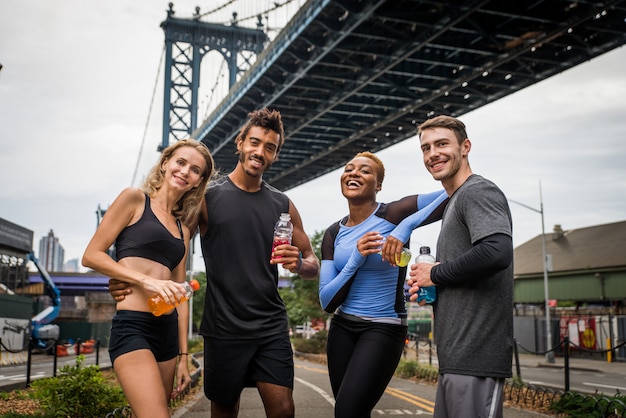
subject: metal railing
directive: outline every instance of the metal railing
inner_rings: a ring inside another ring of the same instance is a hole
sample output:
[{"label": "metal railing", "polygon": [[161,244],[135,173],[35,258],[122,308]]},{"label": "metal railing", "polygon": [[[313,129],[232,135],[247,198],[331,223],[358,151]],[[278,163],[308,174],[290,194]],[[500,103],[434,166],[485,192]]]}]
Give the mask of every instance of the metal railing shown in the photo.
[{"label": "metal railing", "polygon": [[521,372],[519,358],[519,351],[518,347],[528,354],[541,355],[545,355],[551,352],[554,352],[561,349],[563,353],[564,365],[564,388],[567,393],[570,389],[570,351],[572,347],[578,350],[592,354],[594,353],[599,354],[607,354],[613,352],[626,345],[626,342],[621,342],[615,347],[604,350],[591,350],[573,343],[570,341],[569,337],[566,336],[559,344],[549,350],[542,352],[538,352],[530,350],[524,347],[516,341],[513,347],[514,351],[516,372],[517,376],[521,378]]},{"label": "metal railing", "polygon": [[[626,342],[622,342],[615,347],[605,350],[591,350],[573,343],[566,336],[558,345],[544,352],[538,352],[526,349],[516,341],[514,345],[515,367],[518,379],[507,381],[505,388],[505,399],[522,406],[528,406],[549,411],[554,403],[558,401],[567,402],[569,397],[574,401],[579,398],[578,405],[587,405],[601,417],[623,417],[626,413],[626,405],[623,400],[619,398],[619,393],[612,397],[604,394],[587,394],[571,391],[570,386],[570,352],[572,348],[591,354],[608,354],[626,345]],[[564,390],[527,384],[523,383],[519,358],[519,348],[528,354],[543,355],[559,350],[563,352]]]},{"label": "metal railing", "polygon": [[[578,398],[581,404],[588,405],[599,417],[626,417],[626,406],[622,395],[618,393],[614,396],[602,394],[583,394],[570,390],[570,351],[574,349],[591,354],[608,354],[626,345],[626,341],[606,350],[591,350],[573,343],[566,336],[559,344],[547,351],[539,352],[527,349],[516,341],[514,345],[514,365],[516,379],[507,379],[504,389],[505,400],[524,408],[543,411],[547,413],[554,412],[550,409],[556,401],[567,401],[570,397],[575,402]],[[564,386],[564,390],[555,388],[524,383],[521,374],[521,367],[518,353],[521,348],[526,354],[545,355],[549,352],[563,351]],[[436,383],[438,379],[438,369],[433,367],[432,360],[436,353],[431,340],[422,341],[410,338],[415,344],[415,349],[418,362],[420,357],[419,351],[427,351],[430,367],[418,367],[414,372],[414,377],[432,383]]]}]

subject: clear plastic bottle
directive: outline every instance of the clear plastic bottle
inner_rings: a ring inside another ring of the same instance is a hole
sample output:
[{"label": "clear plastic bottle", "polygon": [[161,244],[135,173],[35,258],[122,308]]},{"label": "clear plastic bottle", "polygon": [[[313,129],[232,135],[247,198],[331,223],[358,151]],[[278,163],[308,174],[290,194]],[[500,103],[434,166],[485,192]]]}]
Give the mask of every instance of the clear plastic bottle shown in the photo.
[{"label": "clear plastic bottle", "polygon": [[404,247],[401,249],[400,259],[396,254],[395,259],[397,266],[402,267],[403,267],[407,266],[411,259],[412,254],[410,250],[408,248]]},{"label": "clear plastic bottle", "polygon": [[188,282],[184,282],[183,285],[185,288],[185,295],[174,305],[167,303],[162,299],[160,295],[156,294],[148,300],[148,304],[153,315],[159,316],[169,311],[180,304],[188,300],[192,296],[193,292],[197,291],[200,287],[199,281],[193,279]]},{"label": "clear plastic bottle", "polygon": [[[276,246],[286,244],[291,244],[291,242],[293,231],[293,227],[289,213],[281,213],[280,217],[276,224],[275,224],[273,241],[272,246],[272,254]],[[282,256],[273,256],[272,260],[279,258]]]},{"label": "clear plastic bottle", "polygon": [[[395,259],[396,265],[400,267],[404,267],[408,265],[411,259],[412,255],[411,251],[407,248],[403,247],[399,258],[396,254]],[[382,255],[382,246],[381,244],[381,250],[377,253]],[[383,237],[382,242],[384,245],[385,239]]]},{"label": "clear plastic bottle", "polygon": [[[436,287],[432,286],[432,287],[419,287],[417,302],[421,304],[424,303],[429,304],[434,302],[436,298]],[[419,255],[416,257],[415,262],[418,263],[423,262],[431,264],[435,264],[435,258],[431,254],[429,246],[422,246],[419,251]]]}]

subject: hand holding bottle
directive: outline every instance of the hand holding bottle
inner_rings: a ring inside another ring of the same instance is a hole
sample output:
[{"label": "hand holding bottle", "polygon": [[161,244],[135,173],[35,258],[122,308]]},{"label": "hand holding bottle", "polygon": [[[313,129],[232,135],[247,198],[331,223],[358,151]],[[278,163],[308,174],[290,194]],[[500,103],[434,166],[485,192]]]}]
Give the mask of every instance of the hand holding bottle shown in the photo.
[{"label": "hand holding bottle", "polygon": [[181,283],[185,291],[182,297],[177,298],[175,302],[165,301],[158,293],[153,296],[148,300],[148,304],[152,313],[156,316],[159,316],[171,310],[180,304],[188,300],[192,296],[193,292],[198,290],[200,287],[199,281],[193,279],[188,282]]},{"label": "hand holding bottle", "polygon": [[276,248],[282,245],[291,244],[291,242],[293,231],[293,225],[291,222],[291,218],[289,213],[281,213],[280,217],[275,225],[274,229],[274,233],[272,245],[272,251],[271,260],[274,261],[283,257],[281,254],[276,254]]},{"label": "hand holding bottle", "polygon": [[[401,267],[408,265],[411,257],[410,251],[405,247],[403,242],[394,237],[390,235],[383,239],[383,244],[381,248],[381,255],[384,261],[388,261],[392,264],[395,264]],[[404,259],[406,260],[406,264],[401,264],[403,258],[400,254],[404,253],[405,253]],[[408,254],[408,261],[406,259]]]},{"label": "hand holding bottle", "polygon": [[[400,267],[404,267],[407,266],[411,259],[412,255],[411,251],[405,247],[401,247],[399,254],[396,252],[393,253],[393,258],[394,262],[392,263]],[[384,253],[385,243],[388,241],[383,237],[381,248],[379,252],[384,261],[385,260]],[[389,237],[392,238],[394,237]]]},{"label": "hand holding bottle", "polygon": [[186,293],[181,283],[175,282],[171,280],[162,280],[147,276],[148,277],[141,282],[143,289],[146,294],[158,294],[167,302],[173,304]]},{"label": "hand holding bottle", "polygon": [[430,275],[432,268],[435,264],[435,259],[430,253],[430,248],[426,246],[422,246],[420,249],[420,253],[415,260],[416,264],[412,264],[407,282],[410,287],[409,292],[412,296],[410,298],[411,301],[416,301],[421,305],[429,303],[433,303],[436,297],[436,289],[435,285],[432,281]]}]

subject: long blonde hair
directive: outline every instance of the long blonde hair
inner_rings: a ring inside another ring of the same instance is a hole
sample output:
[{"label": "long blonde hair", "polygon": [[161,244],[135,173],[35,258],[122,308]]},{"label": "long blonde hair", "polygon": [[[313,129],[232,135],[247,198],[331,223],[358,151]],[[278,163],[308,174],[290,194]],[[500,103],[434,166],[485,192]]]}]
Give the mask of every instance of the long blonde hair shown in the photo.
[{"label": "long blonde hair", "polygon": [[146,193],[151,197],[162,187],[164,180],[163,172],[161,168],[164,162],[170,158],[179,148],[187,146],[192,147],[198,151],[204,157],[206,164],[205,170],[202,176],[200,184],[196,187],[186,192],[175,205],[173,211],[173,215],[190,228],[196,225],[207,186],[208,182],[215,175],[213,158],[206,146],[200,142],[192,139],[184,139],[178,141],[164,149],[158,162],[153,166],[141,188]]}]

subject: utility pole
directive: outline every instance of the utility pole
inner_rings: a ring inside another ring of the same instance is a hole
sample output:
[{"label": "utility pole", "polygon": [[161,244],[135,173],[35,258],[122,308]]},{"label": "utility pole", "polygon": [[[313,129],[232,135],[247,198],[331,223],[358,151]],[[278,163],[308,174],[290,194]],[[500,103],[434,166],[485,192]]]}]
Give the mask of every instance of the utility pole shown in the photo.
[{"label": "utility pole", "polygon": [[545,306],[546,330],[546,355],[546,362],[551,363],[555,363],[554,354],[551,347],[552,343],[552,338],[549,299],[548,278],[547,264],[546,243],[545,233],[544,212],[542,195],[541,182],[539,182],[540,204],[540,209],[534,208],[520,202],[514,200],[508,199],[511,202],[526,208],[541,215],[542,235],[542,245],[543,267],[544,292]]}]

